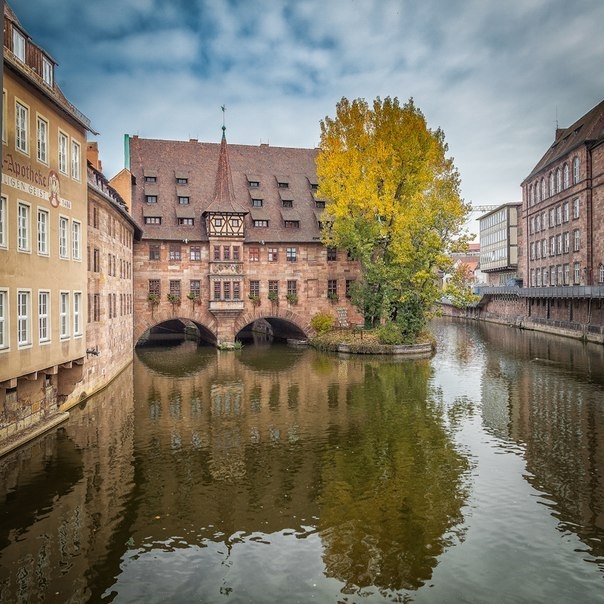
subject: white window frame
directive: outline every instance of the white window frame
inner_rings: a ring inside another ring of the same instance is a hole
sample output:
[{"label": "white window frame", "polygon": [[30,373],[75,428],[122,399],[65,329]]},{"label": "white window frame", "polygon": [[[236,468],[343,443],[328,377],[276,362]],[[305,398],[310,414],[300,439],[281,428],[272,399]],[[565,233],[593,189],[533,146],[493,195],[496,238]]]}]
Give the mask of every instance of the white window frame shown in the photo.
[{"label": "white window frame", "polygon": [[577,184],[579,182],[580,176],[580,160],[578,156],[573,157],[573,184]]},{"label": "white window frame", "polygon": [[81,178],[81,146],[78,141],[72,140],[71,143],[71,178],[79,182]]},{"label": "white window frame", "polygon": [[29,107],[17,100],[15,102],[15,148],[19,151],[29,156]]},{"label": "white window frame", "polygon": [[37,119],[37,157],[38,161],[44,164],[48,165],[48,137],[49,125],[47,120],[38,114]]},{"label": "white window frame", "polygon": [[73,331],[74,337],[80,337],[83,335],[82,322],[82,300],[83,302],[82,292],[74,292],[73,297]]},{"label": "white window frame", "polygon": [[42,208],[38,208],[37,213],[37,251],[38,255],[47,256],[49,255],[49,232],[50,216],[48,210]]},{"label": "white window frame", "polygon": [[17,290],[17,343],[19,348],[22,348],[31,346],[31,290]]},{"label": "white window frame", "polygon": [[9,325],[9,293],[7,289],[0,289],[0,352],[6,351],[10,348]]},{"label": "white window frame", "polygon": [[1,196],[0,199],[0,248],[8,248],[8,233],[7,229],[8,219],[8,202],[6,196]]},{"label": "white window frame", "polygon": [[24,35],[17,29],[13,25],[13,53],[21,62],[25,63],[26,57],[26,39]]},{"label": "white window frame", "polygon": [[81,248],[82,250],[81,241],[81,232],[82,234],[81,224],[79,221],[73,220],[72,223],[72,259],[79,261],[81,260]]},{"label": "white window frame", "polygon": [[40,344],[45,344],[51,342],[51,294],[49,290],[38,290],[38,336]]},{"label": "white window frame", "polygon": [[29,253],[31,250],[31,235],[30,220],[31,208],[29,204],[21,201],[18,202],[17,229],[17,233],[18,251]]},{"label": "white window frame", "polygon": [[573,233],[573,251],[578,252],[576,251],[580,251],[580,238],[581,233],[579,229],[575,229]]},{"label": "white window frame", "polygon": [[69,143],[69,139],[68,135],[61,131],[59,131],[58,140],[58,162],[59,172],[67,175],[67,156]]},{"label": "white window frame", "polygon": [[59,216],[59,257],[63,259],[68,259],[69,241],[68,237],[69,229],[69,219],[64,216]]},{"label": "white window frame", "polygon": [[70,293],[67,291],[59,291],[59,332],[61,340],[64,340],[70,338],[70,316],[69,307]]},{"label": "white window frame", "polygon": [[575,219],[579,218],[580,214],[580,197],[579,199],[578,197],[573,199],[573,219]]},{"label": "white window frame", "polygon": [[48,58],[43,56],[42,59],[42,76],[43,80],[49,87],[53,87],[54,83],[53,64]]},{"label": "white window frame", "polygon": [[580,277],[581,273],[580,262],[575,262],[574,265],[574,284],[580,284]]}]

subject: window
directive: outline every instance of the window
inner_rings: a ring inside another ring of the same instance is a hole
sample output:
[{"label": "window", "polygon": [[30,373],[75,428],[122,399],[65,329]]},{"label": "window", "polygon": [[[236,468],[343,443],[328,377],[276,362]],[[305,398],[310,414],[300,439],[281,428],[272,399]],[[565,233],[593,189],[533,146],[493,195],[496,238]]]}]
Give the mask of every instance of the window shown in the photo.
[{"label": "window", "polygon": [[6,143],[7,141],[7,95],[6,90],[3,90],[3,98],[2,111],[3,115],[2,126],[2,141]]},{"label": "window", "polygon": [[239,261],[240,259],[240,247],[238,246],[233,246],[232,251],[232,255],[233,261]]},{"label": "window", "polygon": [[569,232],[565,232],[563,235],[563,243],[564,253],[569,253],[570,247],[570,237]]},{"label": "window", "polygon": [[220,300],[221,296],[221,284],[219,281],[215,281],[217,282],[214,282],[214,287],[213,296],[214,300]]},{"label": "window", "polygon": [[201,246],[191,246],[190,249],[190,260],[193,261],[200,261],[201,259]]},{"label": "window", "polygon": [[155,183],[157,182],[157,178],[156,176],[152,176],[148,175],[144,177],[144,182],[149,183]]},{"label": "window", "polygon": [[327,290],[327,295],[329,298],[333,298],[337,297],[337,280],[333,279],[329,279],[328,281]]},{"label": "window", "polygon": [[180,185],[184,185],[188,184],[188,178],[182,177],[177,177],[176,179],[176,183]]},{"label": "window", "polygon": [[550,269],[550,284],[551,286],[555,286],[556,284],[556,279],[557,271],[555,266],[551,266]]},{"label": "window", "polygon": [[169,249],[169,261],[180,262],[181,260],[181,245],[179,244],[170,244]]},{"label": "window", "polygon": [[178,298],[182,297],[181,296],[181,281],[179,280],[170,280],[169,285],[169,294]]},{"label": "window", "polygon": [[31,344],[30,310],[31,301],[29,291],[17,291],[17,336],[18,346],[26,346]]},{"label": "window", "polygon": [[278,260],[278,248],[273,248],[269,247],[268,250],[268,261],[271,262],[277,262]]},{"label": "window", "polygon": [[100,252],[99,248],[94,248],[93,251],[93,272],[100,272]]},{"label": "window", "polygon": [[534,216],[530,218],[529,225],[529,234],[533,234],[535,231],[535,220]]},{"label": "window", "polygon": [[41,209],[39,207],[37,214],[37,250],[39,255],[48,255],[49,251],[49,214],[47,210]]},{"label": "window", "polygon": [[268,288],[269,298],[273,298],[277,299],[279,294],[278,281],[276,280],[269,280],[268,284]]},{"label": "window", "polygon": [[557,206],[556,209],[556,224],[558,225],[562,224],[562,208],[561,206]]},{"label": "window", "polygon": [[144,222],[147,225],[161,225],[161,217],[156,217],[149,216],[145,217]]},{"label": "window", "polygon": [[558,264],[557,269],[557,285],[562,285],[564,284],[563,275],[563,266]]},{"label": "window", "polygon": [[558,168],[556,171],[556,193],[559,193],[562,189],[562,177],[561,170]]},{"label": "window", "polygon": [[64,259],[68,257],[68,218],[60,216],[59,219],[59,256]]},{"label": "window", "polygon": [[257,280],[250,280],[249,285],[249,296],[252,297],[259,297],[260,293],[260,282]]},{"label": "window", "polygon": [[225,246],[227,245],[223,246],[223,260],[228,261],[231,259],[231,250],[230,246]]},{"label": "window", "polygon": [[604,283],[604,264],[600,264],[599,269],[599,283]]},{"label": "window", "polygon": [[325,207],[325,201],[321,200],[316,200],[315,203],[315,207],[319,209],[324,209]]},{"label": "window", "polygon": [[570,172],[568,163],[565,163],[563,167],[563,188],[566,189],[570,186]]},{"label": "window", "polygon": [[299,228],[299,221],[297,220],[284,220],[284,227],[287,228]]},{"label": "window", "polygon": [[82,336],[82,296],[81,292],[76,292],[73,296],[73,330],[74,336]]},{"label": "window", "polygon": [[159,299],[161,292],[160,283],[160,279],[150,279],[148,282],[148,294],[151,296],[157,296]]},{"label": "window", "polygon": [[564,285],[569,285],[570,283],[570,266],[569,264],[565,264],[563,268],[564,270]]},{"label": "window", "polygon": [[542,273],[542,275],[543,285],[547,287],[548,283],[549,272],[547,268],[543,268]]},{"label": "window", "polygon": [[268,226],[268,220],[262,219],[255,219],[257,220],[253,220],[253,225],[254,227],[267,228]]},{"label": "window", "polygon": [[263,207],[263,199],[257,198],[252,198],[252,207]]},{"label": "window", "polygon": [[81,171],[80,167],[81,165],[81,156],[80,145],[77,141],[72,141],[71,152],[71,177],[75,180],[80,181]]},{"label": "window", "polygon": [[287,208],[293,208],[293,200],[282,200],[282,207]]},{"label": "window", "polygon": [[24,203],[18,203],[18,231],[17,235],[18,241],[18,250],[21,251],[26,252],[30,251],[30,206]]},{"label": "window", "polygon": [[180,217],[182,218],[178,218],[178,224],[182,226],[194,226],[194,218],[186,217]]},{"label": "window", "polygon": [[545,180],[543,177],[541,180],[541,200],[547,199],[546,198],[546,185]]},{"label": "window", "polygon": [[81,260],[81,224],[76,221],[72,221],[72,260]]},{"label": "window", "polygon": [[573,184],[577,184],[579,182],[580,174],[580,161],[578,157],[573,158]]},{"label": "window", "polygon": [[235,281],[232,283],[233,289],[233,300],[240,300],[241,298],[241,285],[239,281]]},{"label": "window", "polygon": [[3,195],[0,199],[0,247],[7,247],[7,200]]},{"label": "window", "polygon": [[231,298],[231,282],[227,281],[226,281],[222,283],[223,287],[223,299],[226,300],[230,300]]},{"label": "window", "polygon": [[559,233],[556,237],[556,251],[557,255],[560,255],[562,252],[562,235],[560,234]]},{"label": "window", "polygon": [[219,261],[221,257],[220,252],[220,246],[214,246],[213,249],[213,258],[215,261]]},{"label": "window", "polygon": [[289,183],[287,182],[278,181],[278,188],[284,189],[288,189],[289,187]]},{"label": "window", "polygon": [[568,222],[570,217],[569,205],[568,201],[563,204],[563,218],[564,222]]},{"label": "window", "polygon": [[189,205],[190,201],[190,198],[187,196],[178,196],[178,203],[181,205]]},{"label": "window", "polygon": [[577,252],[578,251],[580,250],[580,230],[577,229],[573,231],[573,251]]},{"label": "window", "polygon": [[575,198],[573,201],[573,219],[575,219],[579,218],[580,214],[580,202],[579,198]]},{"label": "window", "polygon": [[287,283],[287,294],[297,296],[297,281],[295,280],[288,280]]},{"label": "window", "polygon": [[549,217],[549,225],[550,227],[554,227],[555,225],[555,208],[551,208],[550,210]]},{"label": "window", "polygon": [[554,176],[554,172],[550,172],[549,177],[549,196],[553,196],[555,192]]},{"label": "window", "polygon": [[38,335],[40,343],[47,342],[50,340],[49,320],[50,318],[50,293],[46,291],[40,291],[38,294]]},{"label": "window", "polygon": [[200,299],[201,295],[201,284],[200,280],[196,279],[197,280],[190,280],[189,292],[190,296],[194,299]]},{"label": "window", "polygon": [[260,184],[259,181],[254,180],[250,180],[249,179],[248,184],[250,188],[258,188]]},{"label": "window", "polygon": [[100,321],[100,294],[94,294],[93,297],[93,321],[96,322]]},{"label": "window", "polygon": [[576,285],[580,284],[580,277],[581,271],[579,262],[575,262],[573,266],[573,280]]},{"label": "window", "polygon": [[38,116],[37,121],[37,159],[41,162],[47,164],[48,162],[48,122],[44,119]]},{"label": "window", "polygon": [[547,241],[548,240],[544,239],[542,241],[542,257],[545,258],[547,257]]},{"label": "window", "polygon": [[149,246],[149,260],[160,260],[161,258],[161,248],[159,243],[150,243]]},{"label": "window", "polygon": [[153,204],[157,203],[158,199],[158,196],[156,195],[145,195],[145,200],[147,204]]},{"label": "window", "polygon": [[250,247],[249,250],[248,254],[249,262],[259,262],[260,260],[260,251],[258,247]]},{"label": "window", "polygon": [[26,154],[29,152],[28,139],[29,134],[28,131],[29,111],[27,107],[16,101],[16,148]]},{"label": "window", "polygon": [[337,257],[337,248],[333,247],[328,247],[327,250],[327,261],[336,261]]},{"label": "window", "polygon": [[53,74],[53,64],[46,57],[42,57],[42,74],[43,80],[48,86],[52,87],[54,79]]},{"label": "window", "polygon": [[13,26],[13,53],[21,62],[25,62],[26,57],[25,50],[25,37]]},{"label": "window", "polygon": [[352,288],[354,281],[355,280],[346,279],[345,284],[345,294],[346,298],[350,298],[352,294]]},{"label": "window", "polygon": [[293,247],[290,247],[286,248],[286,261],[289,262],[296,262],[297,260],[297,248]]},{"label": "window", "polygon": [[541,219],[542,225],[542,229],[545,230],[547,229],[547,214],[544,210],[542,213],[542,221]]},{"label": "window", "polygon": [[0,350],[4,350],[8,348],[9,344],[8,331],[8,294],[7,290],[0,290]]},{"label": "window", "polygon": [[58,151],[58,159],[59,171],[64,174],[67,174],[67,158],[68,138],[66,134],[59,132]]}]

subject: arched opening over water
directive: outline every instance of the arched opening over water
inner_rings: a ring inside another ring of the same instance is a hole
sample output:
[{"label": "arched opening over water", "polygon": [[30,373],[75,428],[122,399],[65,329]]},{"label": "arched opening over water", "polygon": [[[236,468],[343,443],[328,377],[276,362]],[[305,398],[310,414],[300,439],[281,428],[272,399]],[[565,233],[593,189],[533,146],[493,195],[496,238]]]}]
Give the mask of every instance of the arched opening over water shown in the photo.
[{"label": "arched opening over water", "polygon": [[258,345],[269,344],[273,342],[284,342],[291,340],[306,341],[308,337],[303,328],[292,321],[287,319],[276,317],[264,317],[248,323],[241,328],[237,333],[235,339],[245,344],[254,344]]},{"label": "arched opening over water", "polygon": [[156,324],[145,331],[136,343],[137,347],[159,344],[166,344],[171,342],[178,343],[188,339],[196,342],[201,345],[206,345],[215,346],[217,342],[215,334],[207,327],[197,322],[184,318],[173,318]]}]

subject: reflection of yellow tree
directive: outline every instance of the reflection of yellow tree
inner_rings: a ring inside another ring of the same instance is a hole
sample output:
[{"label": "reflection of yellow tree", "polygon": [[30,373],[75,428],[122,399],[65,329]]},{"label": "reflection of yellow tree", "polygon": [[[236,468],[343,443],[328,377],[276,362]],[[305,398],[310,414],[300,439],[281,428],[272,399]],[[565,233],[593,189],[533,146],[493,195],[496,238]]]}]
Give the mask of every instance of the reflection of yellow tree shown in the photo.
[{"label": "reflection of yellow tree", "polygon": [[374,586],[382,590],[416,589],[430,578],[438,556],[447,544],[446,534],[462,520],[461,509],[465,496],[462,479],[468,463],[456,450],[445,429],[441,410],[429,399],[428,382],[431,370],[428,361],[403,364],[366,364],[366,381],[361,388],[353,388],[349,401],[358,416],[356,427],[350,429],[346,443],[331,453],[324,463],[320,529],[325,548],[324,559],[327,574],[344,582],[349,590]]}]

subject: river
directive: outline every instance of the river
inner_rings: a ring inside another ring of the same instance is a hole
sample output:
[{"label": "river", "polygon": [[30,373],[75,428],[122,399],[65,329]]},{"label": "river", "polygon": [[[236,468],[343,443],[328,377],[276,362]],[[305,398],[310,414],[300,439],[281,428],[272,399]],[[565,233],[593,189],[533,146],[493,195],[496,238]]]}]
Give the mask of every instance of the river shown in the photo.
[{"label": "river", "polygon": [[190,343],[136,350],[132,365],[106,389],[74,409],[63,427],[0,459],[0,602],[230,603],[523,602],[604,602],[604,347],[500,326],[441,319],[432,324],[439,348],[432,359],[419,361],[319,353],[312,349],[263,344],[228,353]]}]

